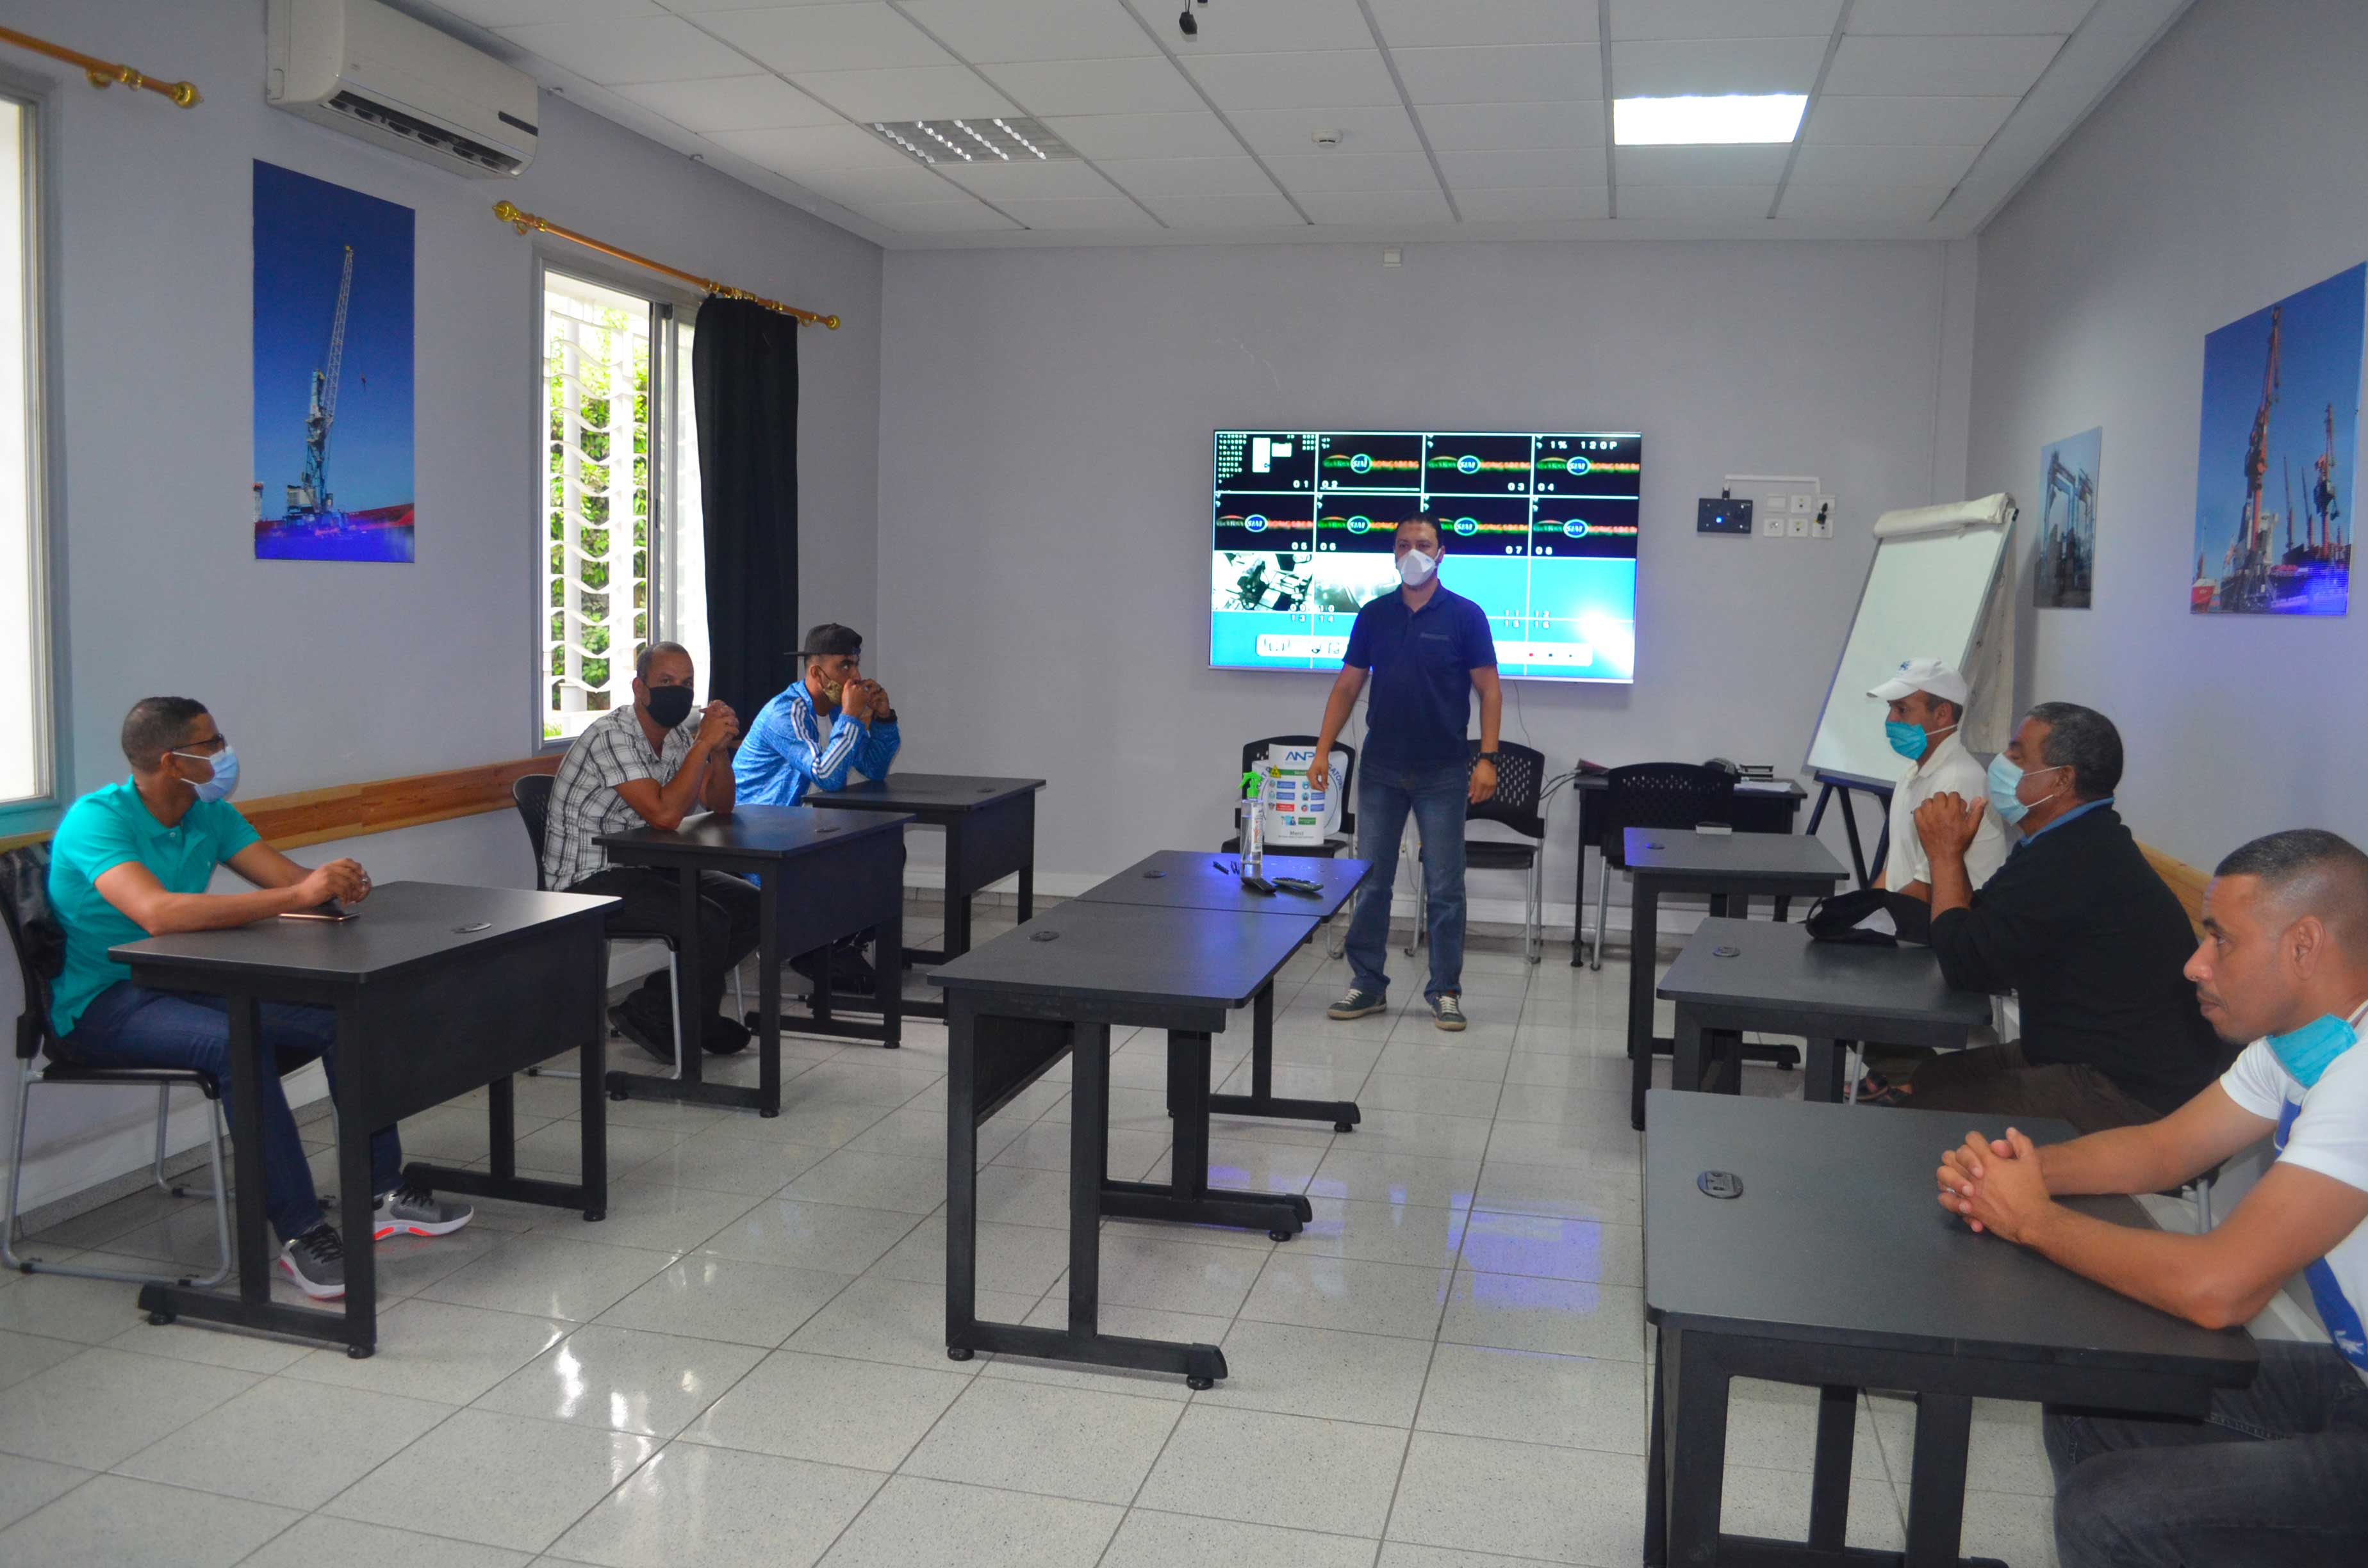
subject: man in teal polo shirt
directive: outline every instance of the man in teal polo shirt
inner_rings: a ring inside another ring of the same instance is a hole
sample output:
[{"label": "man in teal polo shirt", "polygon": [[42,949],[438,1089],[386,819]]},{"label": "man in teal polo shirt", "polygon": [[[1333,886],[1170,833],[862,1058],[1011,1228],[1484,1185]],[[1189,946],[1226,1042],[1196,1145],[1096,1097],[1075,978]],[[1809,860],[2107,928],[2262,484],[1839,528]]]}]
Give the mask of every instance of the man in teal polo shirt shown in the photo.
[{"label": "man in teal polo shirt", "polygon": [[[266,1210],[284,1244],[278,1264],[309,1297],[330,1300],[344,1293],[343,1242],[323,1214],[279,1075],[317,1057],[333,1072],[335,1014],[323,1006],[268,1004],[261,1007],[262,1044],[278,1066],[252,1087],[232,1078],[226,1004],[222,997],[155,991],[132,983],[128,968],[108,959],[110,948],[150,936],[233,927],[336,900],[353,904],[368,898],[371,882],[359,863],[342,858],[308,871],[264,842],[226,798],[236,786],[239,759],[202,703],[163,696],[137,702],[122,724],[121,745],[134,774],[76,801],[53,835],[48,898],[66,939],[63,970],[51,989],[54,1053],[63,1061],[92,1066],[165,1066],[206,1072],[231,1095],[259,1095]],[[468,1222],[472,1211],[412,1188],[402,1180],[398,1137],[392,1127],[372,1133],[374,1235],[449,1233]],[[216,865],[226,865],[257,891],[217,894],[207,892]]]}]

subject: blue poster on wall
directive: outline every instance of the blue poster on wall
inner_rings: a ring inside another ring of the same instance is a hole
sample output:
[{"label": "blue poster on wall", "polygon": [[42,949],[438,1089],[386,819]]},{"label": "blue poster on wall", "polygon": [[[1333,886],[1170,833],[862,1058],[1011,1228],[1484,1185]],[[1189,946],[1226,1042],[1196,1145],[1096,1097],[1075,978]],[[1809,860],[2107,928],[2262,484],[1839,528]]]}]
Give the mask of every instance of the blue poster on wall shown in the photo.
[{"label": "blue poster on wall", "polygon": [[257,559],[408,562],[415,559],[413,370],[415,213],[407,208],[257,160],[254,165],[254,534]]},{"label": "blue poster on wall", "polygon": [[2192,613],[2345,616],[2351,548],[2351,497],[2363,351],[2363,317],[2368,315],[2368,263],[2337,275],[2207,335],[2205,342]]}]

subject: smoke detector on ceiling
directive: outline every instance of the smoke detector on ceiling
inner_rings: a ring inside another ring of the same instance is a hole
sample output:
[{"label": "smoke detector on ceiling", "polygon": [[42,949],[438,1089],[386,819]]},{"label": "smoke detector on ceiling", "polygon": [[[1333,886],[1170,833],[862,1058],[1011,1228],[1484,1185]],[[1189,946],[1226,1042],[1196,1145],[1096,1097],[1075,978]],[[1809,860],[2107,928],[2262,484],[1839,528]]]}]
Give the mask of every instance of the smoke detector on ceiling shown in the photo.
[{"label": "smoke detector on ceiling", "polygon": [[1317,129],[1311,132],[1312,140],[1316,145],[1326,147],[1335,147],[1340,144],[1342,140],[1342,132],[1337,129]]}]

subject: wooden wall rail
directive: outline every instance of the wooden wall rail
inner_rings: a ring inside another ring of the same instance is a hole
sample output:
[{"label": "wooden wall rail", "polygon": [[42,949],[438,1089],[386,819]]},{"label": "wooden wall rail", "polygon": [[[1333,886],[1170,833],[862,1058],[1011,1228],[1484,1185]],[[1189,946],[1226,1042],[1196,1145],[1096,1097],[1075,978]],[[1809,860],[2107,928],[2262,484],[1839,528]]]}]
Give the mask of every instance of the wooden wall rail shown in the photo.
[{"label": "wooden wall rail", "polygon": [[[460,817],[511,809],[510,786],[520,776],[556,772],[561,754],[430,774],[344,785],[237,802],[239,809],[265,839],[282,849],[381,833]],[[0,839],[0,851],[48,838],[45,831]]]},{"label": "wooden wall rail", "polygon": [[2179,899],[2200,939],[2203,933],[2201,923],[2203,893],[2211,880],[2210,874],[2141,842],[2138,846],[2148,862]]}]

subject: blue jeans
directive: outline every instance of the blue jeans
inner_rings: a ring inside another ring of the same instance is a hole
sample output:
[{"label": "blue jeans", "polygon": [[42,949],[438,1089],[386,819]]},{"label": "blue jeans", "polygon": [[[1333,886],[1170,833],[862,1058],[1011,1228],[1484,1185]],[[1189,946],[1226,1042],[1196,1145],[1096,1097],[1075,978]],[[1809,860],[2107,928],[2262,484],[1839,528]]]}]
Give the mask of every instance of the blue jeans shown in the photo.
[{"label": "blue jeans", "polygon": [[1458,994],[1465,935],[1464,827],[1471,768],[1467,760],[1400,766],[1366,760],[1358,774],[1358,857],[1372,861],[1372,871],[1357,897],[1345,946],[1356,989],[1385,995],[1390,909],[1405,823],[1411,813],[1419,833],[1429,915],[1429,973],[1425,998]]},{"label": "blue jeans", "polygon": [[[246,1090],[230,1074],[228,1003],[220,996],[155,991],[125,981],[115,983],[93,999],[58,1049],[65,1061],[94,1067],[157,1066],[204,1072],[233,1096]],[[282,1241],[293,1240],[321,1222],[324,1216],[279,1075],[319,1058],[334,1078],[335,1013],[326,1007],[267,1003],[259,1008],[263,1049],[278,1067],[259,1085],[266,1211]],[[371,1142],[373,1193],[381,1195],[398,1185],[402,1165],[398,1137],[392,1127],[375,1131]]]},{"label": "blue jeans", "polygon": [[2218,1392],[2209,1419],[2201,1422],[2047,1410],[2044,1443],[2058,1483],[2055,1529],[2061,1568],[2169,1568],[2204,1562],[2218,1568],[2289,1568],[2368,1561],[2368,1383],[2330,1345],[2261,1340],[2259,1375],[2249,1389]]}]

